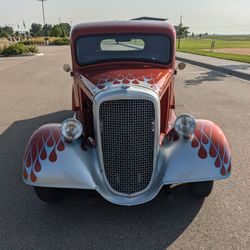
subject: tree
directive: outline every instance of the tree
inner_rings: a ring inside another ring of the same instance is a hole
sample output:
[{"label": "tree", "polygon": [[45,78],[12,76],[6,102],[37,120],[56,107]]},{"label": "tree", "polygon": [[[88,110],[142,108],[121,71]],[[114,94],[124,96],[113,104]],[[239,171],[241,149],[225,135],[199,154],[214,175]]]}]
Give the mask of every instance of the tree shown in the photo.
[{"label": "tree", "polygon": [[181,37],[182,38],[187,38],[188,34],[190,33],[189,31],[189,27],[187,26],[183,26],[182,22],[178,27],[177,31],[177,35]]},{"label": "tree", "polygon": [[31,26],[30,32],[32,36],[36,37],[37,36],[42,36],[43,34],[42,25],[37,23],[32,23]]},{"label": "tree", "polygon": [[52,27],[50,34],[50,36],[57,37],[68,37],[70,35],[70,31],[71,27],[68,23],[59,23],[61,24],[57,24]]},{"label": "tree", "polygon": [[50,24],[45,24],[42,28],[42,32],[44,36],[51,36],[52,25]]},{"label": "tree", "polygon": [[70,34],[71,27],[69,23],[60,23],[59,26],[60,27],[62,32],[61,36],[64,37],[68,37]]},{"label": "tree", "polygon": [[181,38],[185,38],[183,37],[187,38],[189,33],[191,33],[187,30],[189,30],[189,27],[187,26],[183,26],[182,20],[182,16],[180,22],[180,23],[177,27],[178,44],[177,48],[180,49],[180,44]]},{"label": "tree", "polygon": [[5,27],[0,27],[0,37],[5,37],[12,36],[14,33],[14,31],[12,27],[8,26],[3,26]]},{"label": "tree", "polygon": [[71,27],[69,23],[63,23],[57,24],[52,26],[51,24],[46,24],[42,26],[41,24],[36,23],[32,23],[30,31],[31,36],[35,37],[38,36],[42,36],[61,37],[68,37],[70,34]]},{"label": "tree", "polygon": [[50,35],[53,37],[58,37],[62,36],[62,29],[58,26],[60,25],[54,25],[52,29],[51,30]]}]

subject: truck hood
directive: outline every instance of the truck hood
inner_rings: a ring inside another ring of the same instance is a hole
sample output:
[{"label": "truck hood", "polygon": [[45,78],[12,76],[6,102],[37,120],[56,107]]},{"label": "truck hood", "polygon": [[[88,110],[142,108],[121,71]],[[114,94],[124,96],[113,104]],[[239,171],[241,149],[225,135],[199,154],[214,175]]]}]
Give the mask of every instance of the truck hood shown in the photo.
[{"label": "truck hood", "polygon": [[117,87],[125,85],[129,85],[133,86],[142,87],[150,89],[154,91],[161,96],[165,91],[171,81],[173,74],[173,69],[164,68],[148,67],[129,67],[123,68],[119,67],[110,67],[99,69],[90,69],[80,73],[82,81],[86,82],[86,80],[93,84],[92,88],[96,88],[95,92],[99,92],[103,90],[107,90],[107,88]]}]

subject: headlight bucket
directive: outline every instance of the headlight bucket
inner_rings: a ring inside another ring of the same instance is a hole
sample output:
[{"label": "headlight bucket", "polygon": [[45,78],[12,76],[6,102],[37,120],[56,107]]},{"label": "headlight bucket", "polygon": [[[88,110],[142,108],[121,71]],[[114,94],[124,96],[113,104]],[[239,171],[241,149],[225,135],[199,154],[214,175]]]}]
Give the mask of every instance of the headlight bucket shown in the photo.
[{"label": "headlight bucket", "polygon": [[66,142],[71,142],[77,139],[82,135],[83,131],[83,127],[81,123],[81,122],[74,118],[71,118],[67,119],[62,122],[61,129],[62,134]]},{"label": "headlight bucket", "polygon": [[177,133],[182,136],[186,139],[190,138],[190,137],[194,132],[196,128],[196,123],[194,117],[191,116],[186,114],[183,114],[176,118],[174,125],[174,128]]}]

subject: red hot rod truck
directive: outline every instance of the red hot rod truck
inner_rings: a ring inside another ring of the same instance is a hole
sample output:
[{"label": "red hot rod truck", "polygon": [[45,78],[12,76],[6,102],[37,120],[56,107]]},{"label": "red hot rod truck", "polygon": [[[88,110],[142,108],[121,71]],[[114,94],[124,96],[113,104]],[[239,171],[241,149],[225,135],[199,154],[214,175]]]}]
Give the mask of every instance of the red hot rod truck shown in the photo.
[{"label": "red hot rod truck", "polygon": [[228,142],[221,129],[212,121],[196,119],[187,114],[175,116],[174,76],[178,69],[185,68],[182,62],[175,69],[175,49],[176,35],[174,27],[167,22],[151,21],[114,21],[77,24],[71,31],[72,71],[70,65],[64,65],[64,70],[70,73],[73,78],[72,103],[72,108],[75,113],[73,118],[68,118],[61,124],[47,124],[37,129],[30,138],[25,150],[23,164],[23,179],[26,184],[33,186],[39,198],[44,201],[53,202],[61,198],[64,188],[97,190],[106,200],[121,205],[134,205],[144,203],[154,198],[162,187],[169,188],[171,184],[182,183],[187,183],[192,194],[198,197],[205,197],[209,195],[213,186],[213,181],[229,177],[231,170],[231,157]]}]

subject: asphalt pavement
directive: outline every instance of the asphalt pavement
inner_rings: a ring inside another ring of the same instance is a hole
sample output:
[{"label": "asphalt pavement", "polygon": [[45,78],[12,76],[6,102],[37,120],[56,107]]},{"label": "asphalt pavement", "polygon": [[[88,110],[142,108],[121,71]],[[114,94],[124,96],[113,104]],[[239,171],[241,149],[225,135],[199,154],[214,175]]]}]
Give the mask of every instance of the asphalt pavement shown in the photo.
[{"label": "asphalt pavement", "polygon": [[71,108],[71,86],[72,79],[62,69],[63,63],[70,63],[70,51],[68,46],[61,47],[41,47],[44,56],[9,58],[0,58],[0,249],[167,249],[250,249],[250,203],[249,188],[250,184],[249,149],[250,135],[249,131],[250,119],[250,82],[210,70],[188,64],[186,69],[178,72],[175,85],[176,93],[176,114],[189,113],[198,118],[210,119],[217,123],[223,130],[227,136],[232,149],[233,162],[232,175],[229,179],[216,182],[212,194],[205,200],[196,200],[189,195],[185,185],[179,185],[173,188],[173,200],[169,202],[163,191],[152,201],[142,205],[131,207],[124,207],[111,204],[98,195],[94,198],[89,199],[86,191],[69,191],[65,200],[53,205],[46,204],[38,200],[31,188],[23,184],[21,179],[22,167],[22,154],[29,137],[38,126],[46,123],[59,122],[72,115]]},{"label": "asphalt pavement", "polygon": [[250,81],[250,64],[248,63],[238,62],[230,60],[221,59],[205,56],[194,54],[181,52],[177,52],[176,57],[177,59],[187,63],[191,63],[191,64],[213,70],[230,75],[235,76],[242,79]]}]

